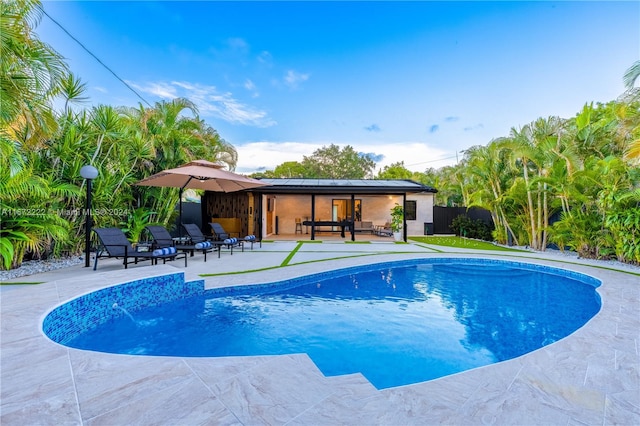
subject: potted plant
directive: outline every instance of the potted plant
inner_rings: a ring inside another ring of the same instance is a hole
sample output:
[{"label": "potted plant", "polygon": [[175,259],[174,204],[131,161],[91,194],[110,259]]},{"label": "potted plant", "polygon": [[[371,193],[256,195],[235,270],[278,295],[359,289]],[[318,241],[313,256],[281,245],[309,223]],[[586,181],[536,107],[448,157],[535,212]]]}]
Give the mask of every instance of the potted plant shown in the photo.
[{"label": "potted plant", "polygon": [[404,221],[404,211],[402,206],[397,203],[392,207],[390,212],[391,214],[391,229],[393,233],[395,241],[403,241],[402,234],[403,227]]}]

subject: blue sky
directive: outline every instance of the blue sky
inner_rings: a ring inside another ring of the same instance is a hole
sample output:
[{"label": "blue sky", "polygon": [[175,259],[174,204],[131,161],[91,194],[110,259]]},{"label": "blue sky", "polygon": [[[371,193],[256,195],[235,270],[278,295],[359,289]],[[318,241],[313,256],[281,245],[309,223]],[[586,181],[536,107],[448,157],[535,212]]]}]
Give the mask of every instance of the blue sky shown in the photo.
[{"label": "blue sky", "polygon": [[[331,143],[373,154],[379,168],[399,160],[416,172],[453,163],[461,151],[473,145],[484,145],[536,119],[554,115],[569,119],[588,102],[609,102],[623,93],[622,75],[640,56],[640,1],[434,2],[295,2],[43,1],[45,11],[150,103],[181,96],[198,104],[200,116],[239,151],[237,171],[243,173],[271,169],[285,161],[301,161],[303,156]],[[91,104],[136,106],[142,101],[45,15],[35,32],[65,57],[72,71],[86,81]]]}]

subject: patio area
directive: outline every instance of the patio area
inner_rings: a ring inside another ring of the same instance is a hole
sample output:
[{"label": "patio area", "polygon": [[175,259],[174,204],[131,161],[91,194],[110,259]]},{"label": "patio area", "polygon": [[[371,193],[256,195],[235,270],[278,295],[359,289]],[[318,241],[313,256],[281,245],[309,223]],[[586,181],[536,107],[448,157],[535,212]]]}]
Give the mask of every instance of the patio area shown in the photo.
[{"label": "patio area", "polygon": [[[311,233],[283,233],[270,235],[265,239],[268,241],[311,241]],[[315,241],[324,242],[351,242],[351,237],[350,233],[345,233],[345,238],[341,237],[340,232],[316,232],[315,237]],[[369,233],[356,233],[355,238],[355,242],[368,242],[391,243],[395,242],[393,236],[382,236]]]},{"label": "patio area", "polygon": [[[0,349],[1,425],[62,424],[94,425],[209,424],[329,425],[484,424],[615,424],[640,425],[640,276],[636,270],[617,271],[606,265],[544,253],[469,251],[417,243],[394,244],[389,237],[360,244],[345,243],[339,234],[321,234],[322,243],[297,243],[301,235],[286,234],[253,249],[208,257],[206,264],[200,254],[190,258],[187,269],[180,261],[155,266],[131,265],[126,271],[117,259],[100,260],[97,272],[82,265],[13,280],[17,282],[37,281],[43,284],[0,285],[1,328]],[[562,340],[515,359],[426,382],[378,391],[361,374],[325,377],[306,354],[274,356],[207,358],[181,358],[116,355],[71,349],[52,342],[40,330],[45,313],[62,302],[103,287],[139,278],[183,271],[187,281],[203,278],[199,274],[234,273],[204,278],[206,288],[276,281],[334,269],[379,262],[426,257],[473,257],[509,259],[568,269],[593,276],[604,282],[598,291],[602,299],[602,310],[582,328]],[[285,260],[295,251],[288,264]]]}]

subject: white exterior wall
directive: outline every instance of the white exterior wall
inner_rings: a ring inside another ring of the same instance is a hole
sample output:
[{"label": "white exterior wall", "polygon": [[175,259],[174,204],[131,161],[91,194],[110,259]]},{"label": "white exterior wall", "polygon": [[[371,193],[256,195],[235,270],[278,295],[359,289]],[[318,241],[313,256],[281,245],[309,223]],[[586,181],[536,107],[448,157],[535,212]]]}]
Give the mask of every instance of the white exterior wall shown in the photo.
[{"label": "white exterior wall", "polygon": [[422,193],[418,194],[407,194],[407,200],[416,200],[416,220],[407,221],[407,235],[412,236],[417,236],[424,235],[424,223],[433,223],[433,217],[434,193]]}]

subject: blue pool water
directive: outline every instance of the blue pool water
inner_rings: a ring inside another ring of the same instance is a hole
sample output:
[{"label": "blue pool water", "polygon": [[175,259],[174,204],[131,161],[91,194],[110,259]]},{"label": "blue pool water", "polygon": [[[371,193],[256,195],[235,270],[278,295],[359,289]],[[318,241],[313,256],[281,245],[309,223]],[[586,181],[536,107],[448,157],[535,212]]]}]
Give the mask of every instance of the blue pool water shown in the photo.
[{"label": "blue pool water", "polygon": [[283,284],[221,291],[206,291],[199,295],[140,309],[124,309],[115,301],[111,306],[111,318],[99,325],[81,332],[64,342],[68,346],[112,353],[196,357],[307,353],[326,376],[360,372],[379,389],[424,381],[520,356],[565,337],[586,323],[600,309],[600,300],[594,283],[552,268],[532,267],[517,263],[450,260],[437,263],[427,261],[393,263],[357,268],[287,282]]}]

